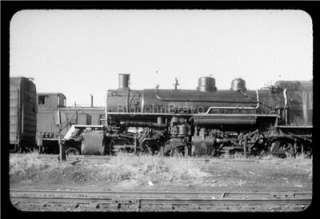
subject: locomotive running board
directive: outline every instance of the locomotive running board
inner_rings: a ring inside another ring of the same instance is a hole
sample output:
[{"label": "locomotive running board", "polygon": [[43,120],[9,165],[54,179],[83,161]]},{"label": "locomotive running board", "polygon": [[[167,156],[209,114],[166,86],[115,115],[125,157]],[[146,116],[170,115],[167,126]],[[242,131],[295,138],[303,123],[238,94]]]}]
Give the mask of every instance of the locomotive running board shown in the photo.
[{"label": "locomotive running board", "polygon": [[[211,114],[203,113],[195,114],[177,113],[152,113],[134,112],[108,112],[108,115],[125,115],[132,116],[136,115],[145,116],[147,115],[152,116],[191,116],[195,117],[200,116],[238,116],[247,116],[264,117],[275,117],[280,118],[280,116],[276,114]],[[104,120],[106,119],[102,119],[100,120]]]}]

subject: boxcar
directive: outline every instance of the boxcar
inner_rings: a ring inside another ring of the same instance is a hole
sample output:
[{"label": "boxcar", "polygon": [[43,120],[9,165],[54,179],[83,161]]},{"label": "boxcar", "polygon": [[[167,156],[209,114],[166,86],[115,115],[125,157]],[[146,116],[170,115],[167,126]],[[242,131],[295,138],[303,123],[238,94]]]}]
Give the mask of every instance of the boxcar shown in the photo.
[{"label": "boxcar", "polygon": [[36,87],[32,80],[24,77],[10,77],[10,108],[9,110],[10,114],[9,120],[10,126],[9,135],[10,147],[9,149],[11,152],[22,151],[20,152],[32,150],[36,145],[36,136],[37,114],[37,100]]}]

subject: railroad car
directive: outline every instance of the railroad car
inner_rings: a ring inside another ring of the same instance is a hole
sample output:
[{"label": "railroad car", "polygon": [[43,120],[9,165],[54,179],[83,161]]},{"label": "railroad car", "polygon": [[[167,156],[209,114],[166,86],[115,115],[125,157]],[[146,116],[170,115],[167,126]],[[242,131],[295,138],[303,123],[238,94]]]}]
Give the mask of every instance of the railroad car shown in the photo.
[{"label": "railroad car", "polygon": [[21,151],[19,152],[29,151],[33,149],[36,145],[36,136],[37,114],[36,86],[32,80],[28,78],[24,77],[10,77],[10,94],[9,99],[10,105],[9,111],[10,115],[9,120],[9,136],[10,146],[9,151],[14,152]]},{"label": "railroad car", "polygon": [[[59,137],[62,138],[73,125],[100,125],[104,115],[104,107],[93,107],[93,99],[91,99],[91,107],[77,106],[66,106],[66,96],[61,93],[38,93],[38,102],[37,125],[37,144],[39,148],[41,153],[50,153],[52,154],[59,153]],[[67,153],[79,154],[81,149],[79,145],[75,144],[67,144],[71,147],[66,147],[65,149]]]}]

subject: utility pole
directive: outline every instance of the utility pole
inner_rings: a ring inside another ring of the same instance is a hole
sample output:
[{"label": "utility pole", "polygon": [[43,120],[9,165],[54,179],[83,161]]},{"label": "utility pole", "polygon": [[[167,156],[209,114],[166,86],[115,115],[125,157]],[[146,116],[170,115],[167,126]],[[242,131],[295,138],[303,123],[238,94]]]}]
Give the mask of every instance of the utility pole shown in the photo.
[{"label": "utility pole", "polygon": [[245,158],[247,158],[247,143],[248,139],[247,135],[244,135],[243,149]]},{"label": "utility pole", "polygon": [[134,135],[134,154],[137,154],[137,144],[138,146],[137,141],[137,127],[136,129],[136,133]]},{"label": "utility pole", "polygon": [[58,137],[59,151],[59,160],[60,162],[65,161],[66,161],[66,156],[63,145],[62,146],[61,139],[61,133],[62,129],[61,122],[61,115],[59,107],[58,110],[58,119],[57,123],[59,131]]}]

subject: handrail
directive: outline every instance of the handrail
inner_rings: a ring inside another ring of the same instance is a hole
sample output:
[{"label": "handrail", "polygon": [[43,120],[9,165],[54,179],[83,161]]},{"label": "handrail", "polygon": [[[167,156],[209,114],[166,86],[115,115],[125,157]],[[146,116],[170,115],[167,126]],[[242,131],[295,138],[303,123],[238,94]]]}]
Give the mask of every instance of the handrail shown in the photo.
[{"label": "handrail", "polygon": [[207,111],[206,110],[206,114],[210,114],[208,113],[212,110],[210,109],[245,109],[252,110],[250,109],[254,110],[259,108],[260,107],[259,96],[258,90],[256,90],[257,100],[257,105],[254,107],[241,107],[235,106],[237,107],[223,106],[213,106],[209,107]]},{"label": "handrail", "polygon": [[205,99],[199,99],[185,98],[181,99],[177,98],[166,98],[159,96],[158,90],[157,89],[155,95],[158,100],[165,101],[183,102],[207,102],[224,103],[257,103],[257,101],[250,101],[246,102],[242,101],[219,100]]}]

